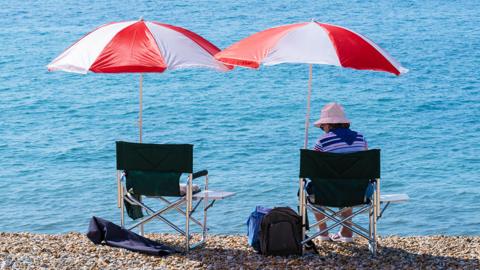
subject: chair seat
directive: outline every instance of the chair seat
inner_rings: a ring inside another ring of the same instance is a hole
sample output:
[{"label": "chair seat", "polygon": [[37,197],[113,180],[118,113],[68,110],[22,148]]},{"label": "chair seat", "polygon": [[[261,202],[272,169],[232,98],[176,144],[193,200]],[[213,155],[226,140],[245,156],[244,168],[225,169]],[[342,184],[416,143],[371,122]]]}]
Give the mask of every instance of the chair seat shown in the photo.
[{"label": "chair seat", "polygon": [[408,195],[406,194],[381,194],[380,197],[380,201],[383,203],[388,203],[386,202],[394,203],[398,203],[407,201],[410,199]]},{"label": "chair seat", "polygon": [[[400,203],[408,201],[411,198],[406,194],[382,194],[381,193],[380,198],[381,203]],[[321,205],[311,204],[317,207],[321,207]],[[364,205],[354,205],[356,206],[351,206],[354,207],[359,207]]]},{"label": "chair seat", "polygon": [[[328,206],[321,205],[317,204],[314,204],[310,202],[308,202],[309,205],[313,205],[313,206],[318,208],[321,207],[327,207],[331,208]],[[359,204],[357,205],[350,206],[348,207],[354,208],[358,207],[362,207],[368,204]],[[346,208],[344,207],[337,207],[340,208]]]}]

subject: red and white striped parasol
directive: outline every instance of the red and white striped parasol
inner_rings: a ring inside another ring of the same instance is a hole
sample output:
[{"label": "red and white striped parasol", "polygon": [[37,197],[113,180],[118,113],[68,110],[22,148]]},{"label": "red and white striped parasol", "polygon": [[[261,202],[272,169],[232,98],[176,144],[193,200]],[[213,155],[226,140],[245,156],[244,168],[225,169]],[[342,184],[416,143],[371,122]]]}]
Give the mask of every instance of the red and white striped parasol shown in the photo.
[{"label": "red and white striped parasol", "polygon": [[226,49],[216,54],[215,58],[227,64],[252,68],[259,68],[261,64],[266,65],[274,65],[284,63],[303,63],[310,64],[309,81],[309,88],[307,102],[307,110],[305,126],[305,135],[304,148],[307,148],[310,107],[312,64],[323,64],[363,70],[371,70],[388,72],[399,75],[408,71],[404,68],[376,44],[367,38],[351,30],[338,26],[312,21],[281,26],[268,29],[254,34],[232,45]]},{"label": "red and white striped parasol", "polygon": [[[197,34],[181,27],[155,22],[141,21],[135,21],[115,22],[101,26],[86,35],[68,48],[47,66],[49,71],[62,71],[86,74],[89,71],[97,73],[134,73],[163,72],[167,70],[201,67],[214,69],[220,71],[227,71],[233,68],[216,60],[213,56],[220,51],[217,47]],[[140,102],[139,121],[140,143],[142,138],[142,86],[143,76],[140,74]]]}]

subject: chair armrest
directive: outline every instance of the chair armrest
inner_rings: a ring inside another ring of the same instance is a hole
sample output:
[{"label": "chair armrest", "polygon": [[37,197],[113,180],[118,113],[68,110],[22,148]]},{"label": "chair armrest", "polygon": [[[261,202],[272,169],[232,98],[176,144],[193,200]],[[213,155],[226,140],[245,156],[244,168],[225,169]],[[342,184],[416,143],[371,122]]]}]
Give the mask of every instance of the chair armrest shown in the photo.
[{"label": "chair armrest", "polygon": [[204,176],[208,175],[208,170],[203,170],[193,173],[193,179],[194,179]]}]

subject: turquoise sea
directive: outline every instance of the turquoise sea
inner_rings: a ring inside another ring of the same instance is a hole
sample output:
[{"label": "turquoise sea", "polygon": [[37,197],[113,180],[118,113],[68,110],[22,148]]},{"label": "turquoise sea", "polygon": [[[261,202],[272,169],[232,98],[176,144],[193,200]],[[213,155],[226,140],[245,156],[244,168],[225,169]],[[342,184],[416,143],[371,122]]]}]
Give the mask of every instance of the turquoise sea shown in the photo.
[{"label": "turquoise sea", "polygon": [[[477,1],[158,1],[0,1],[0,197],[0,231],[26,231],[44,233],[58,233],[70,231],[86,231],[89,219],[93,214],[119,223],[119,211],[116,207],[115,144],[117,140],[138,141],[137,119],[138,111],[138,74],[89,74],[49,73],[45,66],[73,42],[94,28],[107,22],[143,18],[185,27],[196,32],[222,48],[253,33],[273,26],[314,19],[348,27],[371,38],[411,71],[404,76],[398,77],[384,73],[351,70],[328,66],[315,66],[313,71],[312,120],[319,116],[320,109],[326,102],[335,101],[343,104],[355,130],[361,131],[368,139],[370,148],[382,148],[383,193],[408,193],[411,199],[408,203],[391,206],[379,223],[380,234],[419,235],[480,235],[480,49],[480,11]],[[212,233],[245,233],[245,220],[256,205],[296,207],[299,161],[299,150],[302,146],[308,74],[307,65],[284,64],[253,70],[238,68],[226,74],[207,70],[187,70],[145,75],[144,83],[144,141],[154,143],[190,143],[195,145],[195,168],[210,170],[210,188],[237,192],[234,198],[214,204],[209,219]],[[161,231],[164,227],[158,223],[146,226],[146,231]],[[312,127],[310,135],[311,146],[321,131]]]}]

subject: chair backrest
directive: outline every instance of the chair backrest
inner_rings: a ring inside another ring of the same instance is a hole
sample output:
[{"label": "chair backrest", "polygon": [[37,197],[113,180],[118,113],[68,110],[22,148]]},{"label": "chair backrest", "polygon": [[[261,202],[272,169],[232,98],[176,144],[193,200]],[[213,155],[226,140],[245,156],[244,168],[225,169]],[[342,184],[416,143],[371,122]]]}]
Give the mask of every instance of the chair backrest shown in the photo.
[{"label": "chair backrest", "polygon": [[124,170],[126,173],[126,187],[128,191],[132,190],[134,194],[150,196],[180,196],[179,179],[182,173],[193,173],[193,145],[187,144],[154,144],[134,143],[119,141],[116,143],[117,165],[117,170]]},{"label": "chair backrest", "polygon": [[144,170],[162,172],[193,173],[193,145],[189,144],[152,144],[136,143],[117,141],[116,143],[117,165],[117,170]]},{"label": "chair backrest", "polygon": [[314,204],[339,207],[346,207],[366,203],[365,198],[366,190],[371,180],[380,178],[380,150],[378,149],[349,153],[345,153],[339,154],[302,149],[300,159],[300,178],[308,178],[312,180],[313,188],[312,192],[315,196]]}]

